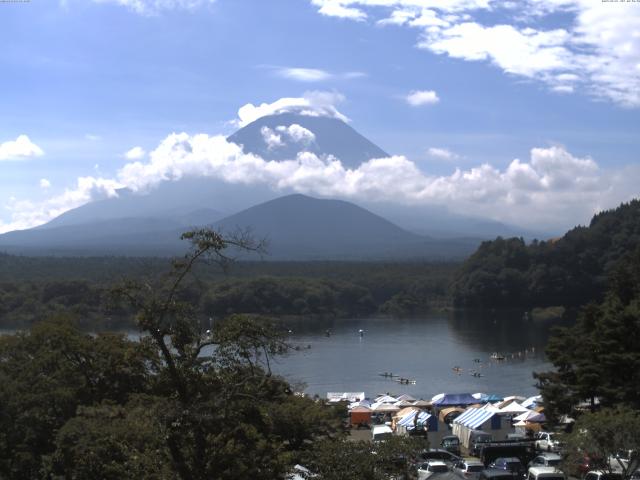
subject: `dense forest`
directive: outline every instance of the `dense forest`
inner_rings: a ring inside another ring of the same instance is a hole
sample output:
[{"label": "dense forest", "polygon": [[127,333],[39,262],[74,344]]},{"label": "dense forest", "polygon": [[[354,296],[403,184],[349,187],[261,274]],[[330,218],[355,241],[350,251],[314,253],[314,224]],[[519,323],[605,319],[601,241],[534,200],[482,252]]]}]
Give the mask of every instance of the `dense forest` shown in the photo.
[{"label": "dense forest", "polygon": [[602,300],[610,273],[624,255],[633,251],[640,242],[640,200],[634,200],[613,210],[604,211],[594,216],[589,225],[576,227],[565,234],[562,238],[546,241],[535,241],[528,245],[520,238],[505,239],[501,238],[483,243],[475,253],[467,260],[456,274],[451,287],[452,300],[456,306],[488,308],[505,307],[532,307],[561,306],[575,307],[594,301]]},{"label": "dense forest", "polygon": [[[275,316],[326,315],[339,317],[367,315],[377,313],[401,315],[419,313],[449,305],[448,289],[456,264],[443,263],[292,262],[237,262],[226,274],[214,265],[198,265],[180,293],[183,299],[195,304],[200,318],[223,317],[230,313],[264,314]],[[104,257],[88,258],[41,258],[0,255],[0,328],[23,328],[35,321],[61,313],[74,317],[84,329],[108,330],[132,327],[130,309],[113,301],[110,292],[123,278],[148,279],[161,277],[166,266],[166,259]]]}]

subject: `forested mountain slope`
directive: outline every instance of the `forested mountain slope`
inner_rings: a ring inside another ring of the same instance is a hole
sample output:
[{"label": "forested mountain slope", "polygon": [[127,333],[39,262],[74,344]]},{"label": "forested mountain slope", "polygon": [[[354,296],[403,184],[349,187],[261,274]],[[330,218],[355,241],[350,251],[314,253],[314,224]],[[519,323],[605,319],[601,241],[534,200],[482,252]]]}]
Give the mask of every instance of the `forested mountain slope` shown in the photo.
[{"label": "forested mountain slope", "polygon": [[636,199],[615,209],[601,212],[594,216],[588,226],[579,226],[569,231],[561,238],[548,241],[535,241],[528,245],[520,238],[504,239],[500,237],[493,241],[483,242],[476,252],[466,261],[457,273],[451,288],[454,303],[459,306],[488,308],[501,307],[541,307],[554,305],[575,306],[602,299],[608,276],[618,261],[626,254],[633,251],[640,243],[640,200]]}]

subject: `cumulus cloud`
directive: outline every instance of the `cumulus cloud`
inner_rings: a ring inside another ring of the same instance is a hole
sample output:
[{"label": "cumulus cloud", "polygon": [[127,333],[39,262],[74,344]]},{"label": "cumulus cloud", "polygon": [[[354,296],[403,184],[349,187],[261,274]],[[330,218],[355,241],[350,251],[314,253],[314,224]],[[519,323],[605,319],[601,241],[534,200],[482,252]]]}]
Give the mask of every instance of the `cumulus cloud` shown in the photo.
[{"label": "cumulus cloud", "polygon": [[44,153],[42,149],[31,141],[27,135],[19,135],[15,140],[11,140],[0,143],[0,161],[11,160],[20,160],[32,157],[42,156]]},{"label": "cumulus cloud", "polygon": [[339,119],[346,122],[350,120],[336,109],[336,105],[344,101],[344,96],[338,92],[315,91],[304,92],[303,97],[287,97],[279,99],[271,103],[263,103],[257,106],[249,103],[241,107],[238,111],[238,119],[234,122],[237,126],[242,127],[264,116],[290,112],[295,112],[303,115],[316,116],[325,116]]},{"label": "cumulus cloud", "polygon": [[430,105],[438,103],[440,100],[436,92],[432,90],[417,90],[409,93],[405,98],[408,104],[412,106],[419,106]]},{"label": "cumulus cloud", "polygon": [[[584,92],[595,97],[602,98],[625,107],[640,108],[640,10],[634,2],[605,2],[590,0],[524,0],[517,2],[498,0],[310,0],[323,15],[364,21],[374,18],[377,25],[399,26],[418,29],[418,47],[433,53],[467,61],[480,61],[489,62],[509,74],[541,82],[554,92],[565,93]],[[553,28],[549,28],[547,18],[554,14]]]},{"label": "cumulus cloud", "polygon": [[429,175],[403,156],[373,159],[354,169],[345,168],[339,159],[301,152],[294,158],[282,161],[268,160],[252,154],[245,154],[239,146],[218,135],[178,133],[169,135],[150,153],[146,161],[132,161],[119,170],[115,179],[81,177],[74,187],[41,203],[11,201],[8,206],[14,216],[10,223],[0,224],[0,231],[31,227],[45,222],[65,211],[93,200],[117,195],[117,189],[124,187],[143,194],[164,181],[175,181],[188,176],[210,177],[232,184],[260,184],[282,193],[292,191],[314,195],[336,197],[359,201],[389,202],[410,205],[443,205],[457,212],[482,216],[521,225],[530,227],[565,229],[580,221],[584,222],[599,209],[629,200],[638,194],[637,181],[640,176],[640,165],[614,171],[601,169],[593,158],[574,156],[565,147],[532,148],[528,160],[515,159],[504,169],[486,163],[467,169],[455,169],[450,175]]},{"label": "cumulus cloud", "polygon": [[264,126],[261,129],[261,134],[263,139],[269,150],[272,150],[281,147],[285,145],[280,134],[275,133],[271,128]]},{"label": "cumulus cloud", "polygon": [[116,189],[121,186],[117,181],[110,179],[87,177],[78,178],[74,187],[66,189],[63,193],[53,196],[41,202],[36,202],[11,198],[4,208],[11,212],[11,221],[7,222],[0,221],[0,233],[4,233],[9,231],[26,229],[43,224],[67,211],[85,204],[93,200],[117,196]]},{"label": "cumulus cloud", "polygon": [[179,9],[192,10],[208,4],[213,4],[216,0],[93,0],[94,3],[113,4],[125,7],[141,15],[151,15],[156,14],[164,10],[175,10]]},{"label": "cumulus cloud", "polygon": [[456,160],[460,158],[457,154],[445,148],[432,147],[427,150],[427,154],[431,157],[438,159],[447,161],[451,161]]},{"label": "cumulus cloud", "polygon": [[135,146],[123,154],[126,159],[133,160],[138,160],[144,157],[146,153],[144,149],[143,148],[139,146]]},{"label": "cumulus cloud", "polygon": [[51,183],[48,179],[44,178],[41,178],[39,182],[39,186],[43,189],[48,189],[51,187]]},{"label": "cumulus cloud", "polygon": [[292,140],[297,143],[302,143],[307,144],[315,141],[315,135],[314,133],[298,124],[292,124],[288,126],[283,125],[276,127],[277,131],[287,135]]}]

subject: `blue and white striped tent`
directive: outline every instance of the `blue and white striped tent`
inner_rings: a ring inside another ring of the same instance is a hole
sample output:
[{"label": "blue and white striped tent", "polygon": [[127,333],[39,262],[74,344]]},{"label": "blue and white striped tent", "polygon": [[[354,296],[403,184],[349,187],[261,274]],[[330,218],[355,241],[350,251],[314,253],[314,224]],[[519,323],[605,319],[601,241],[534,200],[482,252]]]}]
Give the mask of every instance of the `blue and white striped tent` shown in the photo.
[{"label": "blue and white striped tent", "polygon": [[[427,422],[431,415],[426,412],[415,410],[408,414],[398,421],[396,425],[405,427],[408,430],[413,430],[415,425],[424,426]],[[417,414],[417,420],[414,420],[416,416]]]},{"label": "blue and white striped tent", "polygon": [[493,435],[494,440],[503,439],[507,433],[513,431],[510,421],[504,421],[500,413],[493,408],[469,408],[453,420],[452,429],[452,433],[456,435],[465,447],[469,448],[469,442],[470,432],[474,430],[482,430]]}]

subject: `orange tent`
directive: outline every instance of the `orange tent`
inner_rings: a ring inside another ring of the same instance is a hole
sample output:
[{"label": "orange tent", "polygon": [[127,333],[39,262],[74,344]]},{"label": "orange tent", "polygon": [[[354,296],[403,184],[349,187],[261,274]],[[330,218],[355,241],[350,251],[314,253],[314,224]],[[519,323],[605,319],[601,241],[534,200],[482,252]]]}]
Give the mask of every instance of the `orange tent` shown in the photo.
[{"label": "orange tent", "polygon": [[350,418],[352,426],[365,425],[371,425],[372,411],[368,408],[363,406],[359,406],[350,410]]}]

